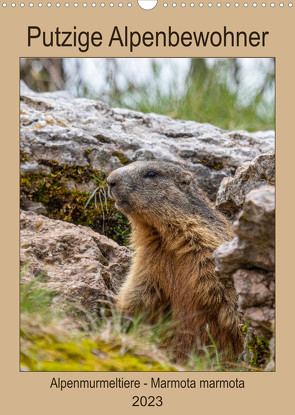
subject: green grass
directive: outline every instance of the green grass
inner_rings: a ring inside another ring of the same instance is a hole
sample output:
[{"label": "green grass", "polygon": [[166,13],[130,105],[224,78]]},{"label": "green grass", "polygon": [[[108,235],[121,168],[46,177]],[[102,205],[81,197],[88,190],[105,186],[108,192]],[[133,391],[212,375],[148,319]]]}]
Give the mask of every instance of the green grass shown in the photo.
[{"label": "green grass", "polygon": [[40,315],[44,317],[44,321],[51,319],[52,315],[52,308],[51,308],[53,300],[56,296],[56,292],[47,289],[45,284],[47,279],[45,273],[41,274],[34,279],[27,282],[23,282],[24,274],[28,272],[29,265],[28,265],[22,269],[21,273],[20,296],[20,311],[22,315],[24,313],[32,315]]},{"label": "green grass", "polygon": [[20,290],[21,302],[20,306],[21,314],[21,366],[22,370],[39,371],[170,371],[179,370],[157,347],[151,338],[156,335],[153,330],[148,329],[138,321],[132,322],[132,328],[129,321],[124,320],[116,312],[112,318],[105,318],[99,319],[93,312],[83,309],[75,304],[67,304],[60,307],[63,301],[60,295],[47,289],[41,276],[31,281],[22,280]]},{"label": "green grass", "polygon": [[[228,78],[231,78],[233,84],[233,60],[229,59],[220,60],[211,67],[204,66],[201,59],[195,61],[196,70],[187,76],[184,91],[179,91],[176,80],[172,80],[168,91],[164,93],[159,81],[159,64],[153,63],[153,83],[143,84],[138,87],[131,84],[123,90],[112,89],[108,97],[110,105],[115,106],[125,107],[146,113],[152,112],[167,115],[174,118],[185,120],[191,120],[201,123],[210,123],[222,129],[244,129],[251,131],[274,129],[274,102],[267,102],[264,96],[264,90],[259,91],[253,96],[239,94],[239,84],[236,88],[230,88]],[[273,80],[271,76],[266,77],[266,85],[271,88]]]},{"label": "green grass", "polygon": [[[163,79],[162,72],[163,59],[150,59],[152,75],[145,81],[132,77],[117,65],[116,59],[109,60],[110,65],[103,59],[105,66],[106,72],[98,70],[98,76],[104,76],[104,85],[98,94],[92,91],[82,72],[79,72],[79,66],[76,67],[75,80],[61,78],[61,85],[75,86],[76,95],[102,100],[113,106],[123,107],[145,112],[154,112],[185,120],[191,120],[202,123],[210,123],[223,129],[244,129],[251,131],[274,129],[274,102],[267,100],[266,95],[274,92],[274,70],[271,66],[263,68],[259,75],[263,77],[262,84],[259,90],[252,90],[252,81],[247,90],[243,87],[243,97],[240,61],[235,58],[224,58],[216,59],[209,64],[207,59],[201,58],[193,58],[190,62],[190,68],[187,74],[182,74],[185,82],[185,88],[180,90],[178,69],[172,58],[169,63],[174,74],[169,81],[169,86],[163,90]],[[23,63],[21,76],[28,84],[32,88],[38,91],[60,88],[45,67],[38,74],[38,80],[30,62],[27,58]],[[61,69],[60,77],[66,76],[62,72],[62,63],[55,59],[51,61]],[[253,71],[253,78],[257,75]]]},{"label": "green grass", "polygon": [[[174,363],[172,357],[161,349],[160,345],[170,333],[172,326],[168,319],[164,319],[153,325],[144,324],[140,315],[133,319],[125,319],[114,309],[111,317],[99,317],[94,311],[86,310],[76,304],[67,304],[58,293],[50,290],[46,287],[46,279],[44,275],[27,282],[22,279],[20,291],[21,297],[21,366],[23,370],[40,371],[140,371],[169,371],[182,370],[205,371],[255,371],[261,369],[239,361],[223,361],[212,338],[212,345],[204,349],[204,353],[191,355],[187,363],[178,366]],[[22,273],[26,273],[28,269],[24,269]]]}]

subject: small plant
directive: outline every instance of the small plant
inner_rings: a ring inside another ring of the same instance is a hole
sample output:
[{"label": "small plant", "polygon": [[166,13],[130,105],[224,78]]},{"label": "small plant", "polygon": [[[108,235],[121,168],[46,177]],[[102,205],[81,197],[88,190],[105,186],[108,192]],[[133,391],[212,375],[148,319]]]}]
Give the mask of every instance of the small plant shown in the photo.
[{"label": "small plant", "polygon": [[106,187],[105,183],[103,183],[101,179],[96,176],[92,175],[93,178],[96,179],[99,184],[91,194],[88,199],[86,203],[85,208],[86,209],[91,200],[94,199],[94,203],[96,210],[97,208],[97,194],[98,196],[101,209],[103,223],[102,221],[102,232],[104,235],[105,229],[105,209],[108,214],[108,208],[107,204],[108,200],[107,199],[107,195],[105,187]]},{"label": "small plant", "polygon": [[177,370],[151,340],[151,328],[141,323],[141,319],[137,318],[130,322],[114,311],[112,317],[98,319],[94,313],[76,304],[66,304],[67,313],[63,302],[55,302],[56,293],[47,289],[44,279],[45,273],[29,281],[23,281],[23,276],[29,271],[30,265],[26,265],[21,272],[21,285],[20,289],[21,301],[21,316],[20,339],[21,343],[20,360],[22,370],[41,371],[124,371],[132,370],[141,371]]},{"label": "small plant", "polygon": [[[173,364],[173,354],[164,352],[161,345],[173,335],[173,324],[169,314],[160,319],[155,324],[145,324],[143,316],[125,317],[113,306],[111,315],[105,313],[98,319],[96,311],[84,308],[74,303],[67,303],[55,292],[47,288],[46,283],[48,278],[46,273],[41,273],[30,281],[24,281],[24,277],[31,267],[29,263],[21,269],[20,301],[21,299],[21,365],[27,370],[80,370],[91,371],[95,370],[106,371],[134,370],[138,371],[157,370],[224,371],[258,371],[263,370],[260,358],[248,363],[241,361],[224,361],[217,348],[208,328],[206,329],[212,344],[202,348],[201,352],[192,353],[188,362],[178,365]],[[252,349],[258,345],[260,352],[262,343],[248,345]]]},{"label": "small plant", "polygon": [[[216,363],[216,366],[219,367],[220,365],[220,356],[217,347],[216,343],[213,338],[211,334],[209,329],[209,325],[207,323],[206,326],[206,331],[211,342],[213,351],[214,351],[215,358],[213,359],[213,363],[217,362]],[[208,350],[206,347],[206,352],[208,356]]]},{"label": "small plant", "polygon": [[[32,280],[28,282],[21,281],[20,288],[20,313],[33,314],[41,316],[45,322],[52,317],[52,312],[51,307],[53,300],[57,294],[55,291],[51,291],[41,286],[42,282],[45,282],[45,277],[46,273],[44,271]],[[23,279],[23,275],[27,272],[29,266],[22,268],[21,275],[21,280]]]},{"label": "small plant", "polygon": [[106,189],[107,185],[103,177],[103,172],[104,152],[102,155],[101,163],[101,167],[99,173],[99,177],[96,176],[92,174],[91,177],[92,177],[97,181],[98,185],[91,194],[88,199],[85,205],[85,210],[93,198],[94,199],[94,203],[96,210],[97,208],[97,197],[98,197],[101,209],[102,217],[102,232],[104,235],[105,231],[105,209],[107,214],[108,212],[108,202]]},{"label": "small plant", "polygon": [[245,324],[242,329],[245,336],[245,361],[249,367],[258,368],[262,368],[266,365],[269,360],[270,356],[269,341],[254,334],[253,329],[249,328],[248,324]]}]

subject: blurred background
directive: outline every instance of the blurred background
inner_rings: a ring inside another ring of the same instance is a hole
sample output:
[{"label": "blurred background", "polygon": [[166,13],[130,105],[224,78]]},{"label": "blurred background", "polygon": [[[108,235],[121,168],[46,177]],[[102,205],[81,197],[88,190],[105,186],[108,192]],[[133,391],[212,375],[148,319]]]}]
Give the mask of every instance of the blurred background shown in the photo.
[{"label": "blurred background", "polygon": [[84,97],[101,100],[113,107],[123,107],[145,112],[153,112],[179,119],[210,123],[223,129],[244,129],[251,131],[274,129],[275,99],[275,63],[273,58],[54,58],[22,58],[20,62],[21,79],[34,91],[51,91],[65,89],[77,97]]}]

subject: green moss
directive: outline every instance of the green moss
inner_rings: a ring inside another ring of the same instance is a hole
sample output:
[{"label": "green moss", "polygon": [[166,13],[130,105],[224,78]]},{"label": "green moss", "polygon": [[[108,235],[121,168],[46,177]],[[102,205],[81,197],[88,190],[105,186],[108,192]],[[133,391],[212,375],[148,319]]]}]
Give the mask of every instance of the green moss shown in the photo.
[{"label": "green moss", "polygon": [[24,324],[25,328],[21,329],[21,367],[33,371],[151,371],[176,370],[175,368],[164,363],[159,362],[150,357],[137,356],[130,353],[125,353],[118,347],[114,347],[102,340],[95,341],[89,338],[78,337],[74,339],[59,339],[59,335],[50,333],[51,328],[38,326],[38,331],[29,325]]},{"label": "green moss", "polygon": [[246,339],[247,357],[246,355],[247,363],[254,368],[263,368],[267,363],[269,359],[270,355],[269,343],[268,339],[262,338],[249,331],[248,325],[244,325],[242,329],[245,335]]},{"label": "green moss", "polygon": [[131,161],[127,158],[125,157],[121,151],[117,152],[115,152],[110,155],[115,156],[119,158],[120,162],[122,165],[126,165],[130,163]]},{"label": "green moss", "polygon": [[224,167],[222,162],[216,162],[212,160],[208,160],[208,159],[203,158],[198,162],[208,167],[218,171],[219,170],[223,169]]},{"label": "green moss", "polygon": [[24,162],[28,161],[28,155],[25,151],[21,150],[20,151],[20,163],[24,163]]},{"label": "green moss", "polygon": [[202,158],[202,160],[201,158],[199,162],[202,164],[206,165],[208,161],[206,159]]},{"label": "green moss", "polygon": [[220,161],[220,163],[215,163],[213,167],[214,169],[218,171],[219,170],[223,169],[223,165]]},{"label": "green moss", "polygon": [[51,174],[34,174],[21,176],[20,183],[21,191],[24,196],[29,199],[36,202],[41,202],[46,208],[48,217],[90,227],[94,230],[105,235],[121,244],[126,245],[128,241],[128,236],[130,232],[128,221],[114,206],[114,202],[110,200],[107,201],[107,209],[98,202],[96,208],[93,201],[89,203],[86,210],[85,206],[89,198],[90,192],[84,192],[77,189],[72,190],[66,187],[67,181],[71,180],[79,184],[83,184],[87,183],[95,177],[99,177],[100,185],[106,189],[106,174],[100,171],[87,167],[63,165],[59,166],[55,160],[44,163],[51,168]]}]

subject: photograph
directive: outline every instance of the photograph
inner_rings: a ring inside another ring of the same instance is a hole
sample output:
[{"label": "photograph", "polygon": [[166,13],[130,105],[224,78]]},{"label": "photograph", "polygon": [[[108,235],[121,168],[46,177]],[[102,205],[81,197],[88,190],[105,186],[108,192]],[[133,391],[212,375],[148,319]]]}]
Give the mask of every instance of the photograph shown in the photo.
[{"label": "photograph", "polygon": [[60,58],[22,57],[19,61],[19,130],[20,230],[19,241],[20,259],[19,308],[20,346],[19,371],[41,372],[275,372],[275,164],[276,62],[274,57],[196,58]]}]

